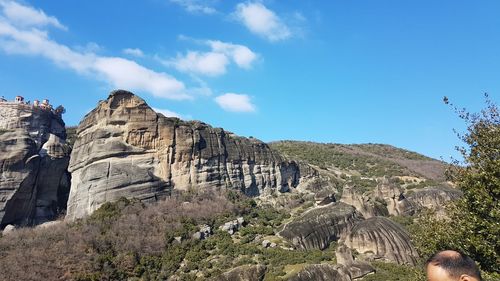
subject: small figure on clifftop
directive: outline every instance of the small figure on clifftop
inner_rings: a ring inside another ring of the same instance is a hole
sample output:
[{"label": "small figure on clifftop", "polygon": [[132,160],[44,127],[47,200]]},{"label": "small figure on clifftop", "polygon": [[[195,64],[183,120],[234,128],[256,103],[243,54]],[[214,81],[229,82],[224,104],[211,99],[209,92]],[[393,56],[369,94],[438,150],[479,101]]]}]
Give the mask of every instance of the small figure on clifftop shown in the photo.
[{"label": "small figure on clifftop", "polygon": [[61,105],[59,105],[54,111],[55,114],[59,116],[60,116],[66,112],[65,108]]},{"label": "small figure on clifftop", "polygon": [[483,281],[478,267],[474,261],[466,255],[456,251],[450,250],[445,250],[435,254],[427,260],[426,265],[427,281]]},{"label": "small figure on clifftop", "polygon": [[3,97],[5,96],[1,96],[0,98],[0,102],[6,102],[7,100]]},{"label": "small figure on clifftop", "polygon": [[24,97],[20,96],[16,96],[15,98],[15,102],[19,103],[23,103],[24,101]]},{"label": "small figure on clifftop", "polygon": [[40,105],[41,108],[44,109],[50,109],[50,107],[49,100],[47,99],[43,99],[42,103]]}]

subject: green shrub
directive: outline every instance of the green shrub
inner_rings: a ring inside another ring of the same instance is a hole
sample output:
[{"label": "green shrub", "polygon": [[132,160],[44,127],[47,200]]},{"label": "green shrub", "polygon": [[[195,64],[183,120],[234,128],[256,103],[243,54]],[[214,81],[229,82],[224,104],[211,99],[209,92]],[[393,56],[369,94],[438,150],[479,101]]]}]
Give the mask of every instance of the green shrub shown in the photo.
[{"label": "green shrub", "polygon": [[375,274],[369,275],[363,278],[363,281],[419,281],[426,281],[425,274],[422,268],[402,265],[396,265],[398,264],[379,262],[376,261],[371,263],[375,268],[376,272]]}]

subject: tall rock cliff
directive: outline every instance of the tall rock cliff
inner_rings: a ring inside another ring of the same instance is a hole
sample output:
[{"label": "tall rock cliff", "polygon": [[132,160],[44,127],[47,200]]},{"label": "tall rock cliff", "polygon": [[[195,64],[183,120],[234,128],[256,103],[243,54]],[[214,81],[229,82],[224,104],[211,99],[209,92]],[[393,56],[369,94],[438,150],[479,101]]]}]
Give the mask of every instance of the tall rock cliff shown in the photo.
[{"label": "tall rock cliff", "polygon": [[71,220],[88,215],[105,202],[115,200],[122,196],[133,197],[146,201],[155,201],[167,196],[172,188],[186,190],[191,188],[224,187],[238,189],[251,196],[287,191],[297,186],[302,176],[298,163],[287,161],[272,151],[266,144],[258,140],[239,137],[220,128],[213,128],[199,121],[186,122],[175,118],[169,118],[157,113],[148,106],[144,100],[127,91],[119,90],[111,93],[107,100],[103,101],[82,120],[77,130],[78,136],[73,149],[69,169],[72,174],[72,188],[68,203],[67,219]]},{"label": "tall rock cliff", "polygon": [[0,229],[8,224],[25,225],[39,224],[55,218],[65,210],[70,187],[70,175],[67,171],[69,160],[70,149],[65,143],[66,134],[65,125],[60,116],[55,114],[49,110],[45,110],[22,103],[6,102],[0,102]]}]

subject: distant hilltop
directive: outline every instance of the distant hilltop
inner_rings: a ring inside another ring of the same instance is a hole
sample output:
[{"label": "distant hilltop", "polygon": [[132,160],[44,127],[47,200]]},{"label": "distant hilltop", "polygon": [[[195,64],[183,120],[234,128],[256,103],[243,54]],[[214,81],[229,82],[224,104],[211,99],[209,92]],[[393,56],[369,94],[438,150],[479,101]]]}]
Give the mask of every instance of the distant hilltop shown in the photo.
[{"label": "distant hilltop", "polygon": [[58,116],[60,116],[66,112],[64,107],[61,105],[58,106],[54,109],[52,105],[50,103],[48,99],[44,99],[40,102],[37,98],[32,104],[31,101],[25,101],[24,97],[18,95],[11,101],[7,100],[4,96],[0,97],[0,106],[5,105],[21,105],[33,108],[34,109],[39,109],[50,112]]}]

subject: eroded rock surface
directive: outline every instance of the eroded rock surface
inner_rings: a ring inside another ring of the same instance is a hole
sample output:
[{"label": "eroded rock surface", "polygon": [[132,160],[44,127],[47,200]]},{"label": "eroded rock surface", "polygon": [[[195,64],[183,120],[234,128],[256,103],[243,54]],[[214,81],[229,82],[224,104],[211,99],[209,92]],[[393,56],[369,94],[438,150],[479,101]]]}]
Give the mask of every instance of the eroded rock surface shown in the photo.
[{"label": "eroded rock surface", "polygon": [[381,179],[379,183],[368,191],[363,191],[351,186],[345,186],[342,194],[341,201],[354,206],[366,218],[378,216],[401,215],[413,215],[424,208],[434,209],[439,212],[444,211],[444,207],[447,202],[458,199],[461,195],[460,190],[450,187],[444,185],[436,187],[428,187],[417,189],[412,189],[408,190],[402,187],[392,185],[385,180]]},{"label": "eroded rock surface", "polygon": [[367,262],[359,260],[355,260],[353,255],[351,249],[347,247],[344,243],[340,243],[337,248],[335,252],[337,264],[342,265],[348,272],[351,279],[354,280],[361,278],[367,275],[375,272],[375,269]]},{"label": "eroded rock surface", "polygon": [[417,190],[408,193],[398,202],[397,207],[398,211],[400,215],[413,215],[420,210],[424,208],[434,209],[439,212],[443,212],[447,202],[460,198],[462,195],[461,191],[457,189],[444,187],[430,187],[426,188]]},{"label": "eroded rock surface", "polygon": [[2,102],[0,108],[0,227],[10,224],[19,225],[29,225],[42,223],[54,219],[65,210],[70,187],[70,175],[67,171],[69,160],[70,149],[65,143],[66,136],[64,123],[61,118],[50,111],[46,111],[39,108],[34,108],[29,105],[18,103],[10,103]]},{"label": "eroded rock surface", "polygon": [[314,265],[309,265],[295,275],[288,279],[290,281],[329,281],[333,280],[338,281],[351,281],[349,274],[345,270],[345,269],[340,266],[336,266],[329,264],[312,264]]},{"label": "eroded rock surface", "polygon": [[303,214],[286,225],[279,235],[291,241],[296,247],[306,249],[324,249],[328,247],[330,243],[346,236],[353,225],[364,218],[353,206],[340,202],[336,202],[325,206],[315,208]]},{"label": "eroded rock surface", "polygon": [[410,237],[403,227],[387,218],[383,217],[373,217],[358,223],[352,228],[350,233],[345,242],[347,246],[365,256],[369,259],[380,259],[395,262],[399,264],[407,264],[416,265],[418,255],[410,241]]},{"label": "eroded rock surface", "polygon": [[146,201],[155,201],[168,195],[172,188],[187,190],[191,188],[224,187],[240,190],[251,196],[287,191],[297,186],[303,176],[296,162],[287,161],[270,149],[267,144],[252,138],[242,138],[218,128],[213,128],[201,122],[185,122],[175,118],[168,118],[156,113],[140,98],[127,91],[113,91],[107,100],[103,101],[82,120],[77,131],[78,137],[74,145],[69,169],[72,173],[72,188],[68,204],[67,220],[87,216],[105,202],[115,200],[122,196],[133,197]]},{"label": "eroded rock surface", "polygon": [[[342,193],[341,202],[354,206],[365,218],[368,218],[376,216],[389,216],[388,204],[390,207],[391,203],[386,203],[394,200],[392,196],[387,198],[380,197],[376,196],[371,193],[368,194],[360,192],[354,188],[349,186],[345,186]],[[373,188],[378,190],[378,187]]]},{"label": "eroded rock surface", "polygon": [[244,265],[235,268],[225,273],[212,280],[223,281],[262,281],[265,276],[266,267],[263,265]]}]

